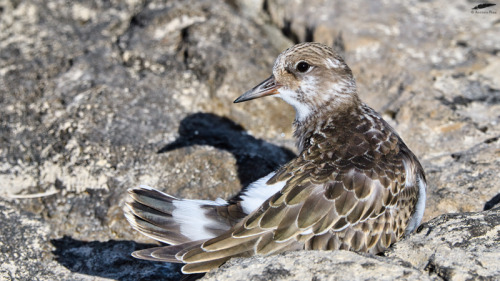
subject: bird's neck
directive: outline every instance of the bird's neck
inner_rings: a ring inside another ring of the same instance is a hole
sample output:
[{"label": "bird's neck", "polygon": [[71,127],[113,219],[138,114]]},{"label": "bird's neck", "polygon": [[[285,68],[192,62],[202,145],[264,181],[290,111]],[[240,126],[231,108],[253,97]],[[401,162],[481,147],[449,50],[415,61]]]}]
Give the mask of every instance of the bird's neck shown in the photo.
[{"label": "bird's neck", "polygon": [[[306,119],[300,121],[295,119],[294,124],[294,136],[296,137],[299,153],[306,148],[310,138],[315,134],[324,131],[329,127],[337,127],[345,125],[347,120],[351,122],[356,122],[356,116],[359,116],[365,113],[367,106],[357,99],[356,101],[350,104],[346,104],[340,107],[335,105],[331,108],[327,106],[318,110]],[[348,124],[351,126],[356,124]]]}]

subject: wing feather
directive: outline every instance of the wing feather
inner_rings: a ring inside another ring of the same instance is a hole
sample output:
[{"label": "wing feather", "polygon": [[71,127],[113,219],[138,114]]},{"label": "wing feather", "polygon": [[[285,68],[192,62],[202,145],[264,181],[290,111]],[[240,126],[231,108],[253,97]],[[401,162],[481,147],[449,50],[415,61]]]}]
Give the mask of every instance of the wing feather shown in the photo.
[{"label": "wing feather", "polygon": [[303,202],[303,204],[297,218],[297,224],[299,228],[304,229],[308,228],[314,225],[319,223],[322,218],[329,214],[334,206],[333,201],[326,199],[323,188],[316,188]]},{"label": "wing feather", "polygon": [[[215,259],[220,259],[228,257],[236,256],[239,254],[246,252],[250,249],[252,249],[259,237],[254,237],[254,238],[244,242],[236,243],[231,247],[226,247],[213,251],[207,251],[202,247],[197,247],[193,249],[186,252],[182,257],[182,261],[188,263],[193,263],[204,262],[209,261]],[[234,239],[236,238],[226,239],[226,241],[236,240]]]}]

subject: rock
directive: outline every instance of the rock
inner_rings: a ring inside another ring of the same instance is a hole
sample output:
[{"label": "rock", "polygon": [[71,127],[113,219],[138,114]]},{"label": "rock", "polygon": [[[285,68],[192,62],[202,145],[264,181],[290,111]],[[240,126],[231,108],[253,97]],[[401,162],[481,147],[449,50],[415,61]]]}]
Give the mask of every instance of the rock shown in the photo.
[{"label": "rock", "polygon": [[[500,146],[499,93],[498,71],[500,67],[498,25],[495,16],[471,13],[472,3],[436,1],[390,2],[375,5],[367,0],[332,5],[329,1],[248,1],[197,0],[179,1],[98,1],[69,4],[51,1],[0,1],[0,203],[3,234],[0,279],[85,280],[92,278],[128,279],[135,265],[147,268],[141,278],[160,279],[159,273],[165,265],[130,260],[128,253],[153,241],[133,231],[124,219],[122,209],[127,189],[142,184],[154,186],[173,195],[191,198],[231,198],[244,186],[289,160],[295,151],[290,127],[294,114],[286,103],[270,98],[234,106],[233,99],[269,75],[276,55],[295,41],[314,40],[330,44],[343,54],[354,72],[362,98],[384,115],[421,159],[429,181],[428,202],[425,220],[450,212],[473,212],[492,208],[497,202]],[[168,269],[163,277],[178,276],[178,267]],[[109,263],[101,259],[88,256],[109,257]]]},{"label": "rock", "polygon": [[462,213],[444,214],[420,226],[416,233],[393,246],[386,256],[399,258],[408,262],[416,268],[423,272],[427,272],[430,276],[440,277],[444,280],[497,280],[500,275],[500,267],[498,263],[500,256],[500,207],[488,211],[472,213]]},{"label": "rock", "polygon": [[116,241],[112,240],[105,242],[87,242],[66,237],[50,240],[50,225],[37,216],[20,210],[5,202],[0,202],[0,221],[2,221],[0,247],[0,280],[7,280],[112,280],[176,280],[180,279],[179,267],[171,264],[139,261],[130,256],[131,251],[147,248],[155,245],[145,244],[140,244],[130,241]]},{"label": "rock", "polygon": [[299,251],[297,252],[289,252],[273,256],[246,258],[236,258],[232,259],[218,269],[207,273],[205,277],[201,279],[205,281],[226,280],[242,281],[247,280],[358,280],[394,280],[398,279],[411,280],[439,280],[441,279],[428,277],[427,274],[416,269],[406,262],[395,258],[390,259],[384,257],[363,255],[347,251]]}]

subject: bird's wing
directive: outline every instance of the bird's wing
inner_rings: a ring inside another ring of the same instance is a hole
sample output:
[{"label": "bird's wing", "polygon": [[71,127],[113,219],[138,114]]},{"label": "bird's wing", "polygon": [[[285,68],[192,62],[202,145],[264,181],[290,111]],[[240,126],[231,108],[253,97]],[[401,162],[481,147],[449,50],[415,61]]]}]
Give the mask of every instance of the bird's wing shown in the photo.
[{"label": "bird's wing", "polygon": [[179,252],[166,249],[148,254],[162,260],[171,259],[173,251],[178,262],[186,263],[182,272],[189,273],[204,272],[220,265],[233,256],[242,256],[263,255],[281,252],[286,250],[307,248],[312,249],[341,249],[367,250],[371,248],[385,248],[395,241],[397,234],[393,230],[393,209],[404,192],[405,177],[403,163],[389,169],[360,169],[352,165],[342,167],[335,165],[319,166],[305,163],[299,158],[280,169],[270,181],[271,183],[282,180],[286,181],[284,188],[266,201],[256,210],[222,235],[206,241],[200,245],[190,247]]}]

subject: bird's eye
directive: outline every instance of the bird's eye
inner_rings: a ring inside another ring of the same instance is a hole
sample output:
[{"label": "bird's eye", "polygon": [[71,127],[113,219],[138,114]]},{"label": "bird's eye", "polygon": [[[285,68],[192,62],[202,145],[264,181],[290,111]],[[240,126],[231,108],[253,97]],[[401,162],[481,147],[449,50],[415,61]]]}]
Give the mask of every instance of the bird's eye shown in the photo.
[{"label": "bird's eye", "polygon": [[304,73],[307,72],[310,68],[311,67],[307,62],[303,61],[299,62],[296,66],[297,71],[302,72],[300,73]]}]

